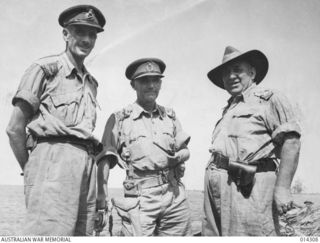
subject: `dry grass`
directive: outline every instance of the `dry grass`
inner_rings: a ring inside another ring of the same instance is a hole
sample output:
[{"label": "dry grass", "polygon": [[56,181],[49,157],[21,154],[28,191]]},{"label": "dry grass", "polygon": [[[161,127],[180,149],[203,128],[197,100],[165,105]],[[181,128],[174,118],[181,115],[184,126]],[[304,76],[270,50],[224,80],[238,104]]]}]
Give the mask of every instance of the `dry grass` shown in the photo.
[{"label": "dry grass", "polygon": [[280,217],[280,231],[282,235],[287,236],[320,236],[320,198],[319,194],[303,194],[299,195],[295,195],[295,201],[299,202],[300,206],[290,211],[286,214]]}]

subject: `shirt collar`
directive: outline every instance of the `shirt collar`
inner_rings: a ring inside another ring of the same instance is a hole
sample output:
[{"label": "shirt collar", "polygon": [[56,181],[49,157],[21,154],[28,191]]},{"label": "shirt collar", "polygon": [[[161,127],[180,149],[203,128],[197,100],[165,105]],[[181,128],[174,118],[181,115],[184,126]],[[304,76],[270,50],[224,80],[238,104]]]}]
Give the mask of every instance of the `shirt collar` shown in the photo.
[{"label": "shirt collar", "polygon": [[69,59],[65,51],[61,56],[61,60],[62,60],[65,71],[66,77],[69,77],[72,73],[73,72],[75,71],[76,73],[76,70],[74,66]]},{"label": "shirt collar", "polygon": [[256,83],[252,83],[252,85],[242,93],[243,101],[246,102],[247,102],[248,99],[251,95],[257,86],[257,85]]},{"label": "shirt collar", "polygon": [[[65,68],[66,77],[69,77],[74,71],[75,75],[77,72],[76,68],[74,66],[67,55],[65,51],[61,56],[61,58]],[[87,70],[85,66],[83,66],[83,73],[84,73],[83,77],[84,77],[88,76],[88,78],[91,82],[91,76],[89,72]]]},{"label": "shirt collar", "polygon": [[257,84],[256,83],[252,83],[245,91],[238,95],[233,97],[233,96],[229,98],[228,103],[229,106],[233,101],[237,102],[242,101],[247,102],[247,101],[249,97],[250,95],[251,97],[252,92],[257,86]]},{"label": "shirt collar", "polygon": [[[133,105],[132,111],[132,115],[134,120],[138,119],[143,113],[146,114],[147,114],[151,113],[145,110],[136,102]],[[159,114],[162,119],[165,115],[165,112],[157,103],[156,106],[154,110],[153,109],[152,114]]]}]

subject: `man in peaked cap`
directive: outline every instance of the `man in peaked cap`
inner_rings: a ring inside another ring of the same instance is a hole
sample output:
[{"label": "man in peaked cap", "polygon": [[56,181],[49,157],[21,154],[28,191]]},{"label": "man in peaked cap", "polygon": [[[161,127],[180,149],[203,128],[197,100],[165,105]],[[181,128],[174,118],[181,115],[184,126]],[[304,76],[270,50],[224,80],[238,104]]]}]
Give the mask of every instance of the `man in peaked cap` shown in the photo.
[{"label": "man in peaked cap", "polygon": [[121,234],[128,236],[185,236],[191,234],[190,219],[190,212],[183,184],[180,180],[184,172],[184,163],[189,157],[189,151],[187,147],[190,137],[183,131],[180,123],[172,109],[161,106],[156,102],[161,86],[161,79],[166,66],[162,60],[155,58],[144,58],[135,61],[128,66],[125,73],[137,95],[137,101],[121,110],[112,114],[107,121],[102,139],[105,148],[98,158],[98,204],[104,204],[107,197],[107,183],[110,169],[118,163],[120,167],[126,170],[126,178],[123,184],[125,197],[121,200],[113,199],[113,203],[122,219],[122,226]]},{"label": "man in peaked cap", "polygon": [[103,27],[105,26],[106,21],[103,15],[100,10],[93,6],[89,5],[78,5],[69,8],[62,12],[59,17],[58,21],[61,26],[65,27],[73,25],[85,26],[92,27],[96,29],[98,33],[104,31]]},{"label": "man in peaked cap", "polygon": [[207,77],[218,87],[226,90],[231,96],[223,112],[222,117],[217,123],[212,135],[212,141],[210,149],[211,157],[206,168],[204,196],[204,216],[202,228],[202,234],[206,236],[263,236],[279,234],[278,223],[278,215],[285,213],[294,206],[290,190],[291,183],[298,164],[300,145],[300,128],[295,112],[285,96],[278,92],[256,86],[264,79],[268,69],[268,61],[265,55],[256,49],[243,53],[232,47],[227,47],[224,55],[222,64],[209,72]]},{"label": "man in peaked cap", "polygon": [[61,54],[42,58],[36,61],[28,68],[23,76],[17,91],[12,101],[14,108],[7,130],[11,147],[23,171],[27,212],[23,232],[26,235],[93,235],[96,199],[96,182],[94,156],[99,153],[99,143],[92,133],[95,127],[97,102],[96,97],[98,84],[96,80],[88,71],[84,65],[84,59],[88,56],[95,45],[97,34],[102,31],[105,24],[105,19],[102,13],[94,6],[86,5],[77,5],[62,12],[59,18],[59,23],[63,28],[62,34],[66,44],[66,50]]}]

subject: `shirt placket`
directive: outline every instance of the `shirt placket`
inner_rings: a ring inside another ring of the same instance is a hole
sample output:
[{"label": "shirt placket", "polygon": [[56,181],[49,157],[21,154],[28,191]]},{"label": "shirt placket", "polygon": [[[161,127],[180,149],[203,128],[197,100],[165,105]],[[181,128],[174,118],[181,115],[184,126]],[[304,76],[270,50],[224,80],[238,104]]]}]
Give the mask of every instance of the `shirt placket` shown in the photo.
[{"label": "shirt placket", "polygon": [[151,124],[152,134],[152,138],[156,137],[157,136],[157,132],[155,128],[156,128],[155,125],[155,117],[152,111],[150,115]]},{"label": "shirt placket", "polygon": [[[77,71],[75,73],[75,77],[81,85],[81,93],[82,99],[80,99],[79,108],[79,110],[84,109],[86,109],[87,108],[83,106],[87,106],[87,99],[86,101],[87,96],[86,93],[88,73],[86,73],[81,77]],[[86,117],[87,116],[84,116],[81,122],[83,124],[87,124],[86,127],[89,127],[90,122],[88,120]],[[78,120],[78,117],[77,118]]]},{"label": "shirt placket", "polygon": [[86,82],[86,78],[88,77],[88,73],[85,73],[82,78],[78,73],[76,75],[79,80],[81,83],[81,90],[83,95],[84,95]]},{"label": "shirt placket", "polygon": [[[234,143],[237,139],[238,138],[234,136],[230,136],[229,132],[229,128],[230,124],[234,118],[233,117],[234,113],[237,108],[239,104],[236,100],[233,100],[228,108],[224,114],[222,119],[218,125],[219,127],[219,131],[214,140],[213,143],[214,145],[215,143],[219,146],[216,148],[213,146],[214,151],[215,150],[221,151],[227,155],[227,154],[232,153],[233,155],[234,151],[236,153],[238,152],[233,150],[228,144],[231,139],[233,144],[235,144],[235,147],[237,147],[237,142],[235,143]],[[238,154],[235,154],[236,157],[238,157]],[[235,150],[238,150],[238,148],[235,148]]]},{"label": "shirt placket", "polygon": [[153,113],[154,112],[145,112],[144,117],[144,123],[147,130],[150,135],[150,139],[153,141],[154,139],[157,135],[156,123],[155,119],[156,119]]}]

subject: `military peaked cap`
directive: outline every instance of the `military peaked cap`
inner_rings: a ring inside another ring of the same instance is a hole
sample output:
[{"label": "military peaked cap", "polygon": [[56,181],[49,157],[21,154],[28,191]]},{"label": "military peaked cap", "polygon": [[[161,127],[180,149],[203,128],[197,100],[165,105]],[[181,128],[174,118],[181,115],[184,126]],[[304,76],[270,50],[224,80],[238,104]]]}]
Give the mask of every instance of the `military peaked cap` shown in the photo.
[{"label": "military peaked cap", "polygon": [[125,73],[126,77],[130,80],[132,80],[145,76],[155,76],[164,77],[163,73],[166,67],[165,63],[161,60],[157,58],[143,58],[135,61],[130,64],[127,68]]},{"label": "military peaked cap", "polygon": [[103,28],[106,22],[106,21],[103,15],[100,10],[93,6],[89,5],[76,5],[65,10],[61,13],[58,20],[60,25],[63,27],[66,27],[70,25],[81,25],[90,26],[96,28],[98,32],[102,32],[104,30]]}]

